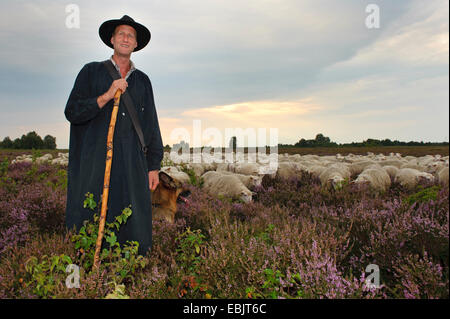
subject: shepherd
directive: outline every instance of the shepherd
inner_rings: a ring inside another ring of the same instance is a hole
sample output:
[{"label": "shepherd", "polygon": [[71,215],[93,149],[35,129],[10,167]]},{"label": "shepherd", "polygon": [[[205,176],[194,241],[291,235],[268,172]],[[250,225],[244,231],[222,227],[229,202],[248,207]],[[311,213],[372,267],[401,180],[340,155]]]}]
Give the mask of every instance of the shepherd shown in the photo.
[{"label": "shepherd", "polygon": [[[76,79],[65,108],[65,115],[70,124],[69,158],[66,215],[66,226],[71,230],[74,226],[78,232],[84,221],[92,218],[92,212],[82,206],[87,192],[91,192],[96,200],[101,199],[104,187],[108,187],[107,211],[106,222],[111,223],[120,214],[123,209],[131,205],[132,214],[126,224],[122,225],[117,236],[119,242],[123,244],[127,241],[137,241],[139,245],[139,254],[145,255],[152,245],[152,228],[151,191],[155,190],[159,182],[158,174],[163,156],[163,146],[154,99],[152,86],[149,77],[143,72],[137,69],[131,59],[131,53],[141,50],[149,43],[151,35],[149,30],[143,25],[134,21],[131,17],[125,15],[120,19],[106,20],[99,28],[100,38],[106,45],[114,50],[111,58],[101,62],[92,62],[83,66]],[[104,185],[107,159],[107,138],[113,112],[114,96],[119,103],[112,144],[113,153],[109,181],[109,185]]]}]

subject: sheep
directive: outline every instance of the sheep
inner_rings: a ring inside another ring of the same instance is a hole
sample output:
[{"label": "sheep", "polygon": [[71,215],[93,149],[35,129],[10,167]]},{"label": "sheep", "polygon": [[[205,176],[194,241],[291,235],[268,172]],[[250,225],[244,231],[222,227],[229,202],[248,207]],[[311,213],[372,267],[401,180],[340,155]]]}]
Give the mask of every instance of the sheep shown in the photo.
[{"label": "sheep", "polygon": [[214,196],[221,196],[230,197],[233,199],[239,199],[246,203],[252,202],[252,196],[254,193],[249,190],[241,181],[238,177],[233,174],[222,174],[219,172],[213,171],[209,171],[202,175],[203,181],[204,181],[203,188],[209,195]]},{"label": "sheep", "polygon": [[169,174],[173,172],[179,172],[179,171],[178,167],[174,166],[163,166],[162,168],[161,166],[161,171],[162,171]]},{"label": "sheep", "polygon": [[420,171],[425,171],[425,168],[420,165],[415,161],[414,160],[404,164],[400,167],[401,169],[406,168],[414,169]]},{"label": "sheep", "polygon": [[53,158],[54,157],[50,154],[48,153],[40,157],[36,158],[36,162],[37,164],[41,164],[51,161]]},{"label": "sheep", "polygon": [[13,161],[12,159],[11,164],[23,162],[28,163],[32,163],[32,155],[28,155],[24,154],[17,156]]},{"label": "sheep", "polygon": [[379,163],[382,166],[394,166],[400,169],[403,164],[406,164],[402,161],[397,159],[390,159],[383,161]]},{"label": "sheep", "polygon": [[395,180],[395,176],[399,170],[400,169],[395,166],[387,165],[386,166],[382,166],[382,170],[383,168],[390,177],[392,182],[393,181]]},{"label": "sheep", "polygon": [[339,163],[335,163],[326,168],[320,175],[319,178],[321,181],[322,185],[333,186],[334,189],[341,187],[343,182],[346,180],[350,180],[351,173],[349,167],[345,164]]},{"label": "sheep", "polygon": [[382,169],[382,167],[379,163],[375,163],[370,165],[369,165],[366,167],[365,168],[363,171],[369,169]]},{"label": "sheep", "polygon": [[234,172],[237,173],[247,175],[258,175],[260,170],[260,165],[256,163],[237,163],[234,167]]},{"label": "sheep", "polygon": [[447,165],[444,162],[440,161],[434,161],[429,163],[428,163],[425,168],[425,170],[426,172],[434,175],[437,176],[437,173]]},{"label": "sheep", "polygon": [[280,178],[287,179],[292,176],[301,176],[301,172],[302,170],[306,171],[308,169],[301,164],[294,162],[281,162],[283,163],[278,163],[278,168],[276,172],[276,176]]},{"label": "sheep", "polygon": [[433,182],[434,180],[434,176],[428,173],[424,172],[411,168],[401,168],[397,173],[394,181],[411,190],[415,188],[418,184],[423,182],[426,181]]},{"label": "sheep", "polygon": [[428,155],[421,157],[417,159],[418,165],[425,167],[426,166],[432,162],[436,160],[435,159],[433,155]]},{"label": "sheep", "polygon": [[229,175],[231,174],[239,178],[242,183],[248,188],[250,189],[261,185],[262,181],[263,175],[256,176],[252,175],[247,175],[236,173],[224,171],[219,173],[222,173],[220,174]]},{"label": "sheep", "polygon": [[234,167],[235,167],[234,163],[218,163],[216,169],[216,171],[220,172],[221,171],[227,171],[234,172]]},{"label": "sheep", "polygon": [[193,170],[194,174],[199,177],[206,171],[205,166],[206,168],[206,163],[205,165],[200,163],[190,163],[185,166],[189,169]]},{"label": "sheep", "polygon": [[68,159],[58,157],[58,158],[53,159],[51,160],[51,164],[56,165],[68,166]]},{"label": "sheep", "polygon": [[170,168],[163,167],[165,168],[161,168],[161,171],[165,173],[171,177],[172,178],[177,180],[183,184],[187,184],[190,183],[190,178],[188,174],[184,172],[173,169],[175,167],[168,167]]},{"label": "sheep", "polygon": [[449,183],[449,167],[443,167],[437,174],[437,178],[440,184],[448,187]]},{"label": "sheep", "polygon": [[322,172],[326,169],[326,167],[321,165],[312,165],[307,168],[307,172],[311,173],[313,176],[318,178]]},{"label": "sheep", "polygon": [[360,184],[368,183],[371,188],[379,192],[386,192],[389,188],[391,184],[391,178],[385,170],[381,168],[367,168],[351,183]]},{"label": "sheep", "polygon": [[372,160],[365,160],[361,161],[353,162],[353,163],[349,165],[350,172],[352,176],[354,175],[358,175],[368,166],[374,164],[376,164],[376,162]]}]

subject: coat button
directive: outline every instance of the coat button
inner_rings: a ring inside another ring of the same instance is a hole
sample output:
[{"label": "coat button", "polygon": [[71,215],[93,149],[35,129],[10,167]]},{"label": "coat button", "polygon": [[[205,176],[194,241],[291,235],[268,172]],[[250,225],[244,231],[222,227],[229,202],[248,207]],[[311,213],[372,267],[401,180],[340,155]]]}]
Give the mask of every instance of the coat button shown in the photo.
[{"label": "coat button", "polygon": [[125,113],[122,113],[123,116],[125,116]]}]

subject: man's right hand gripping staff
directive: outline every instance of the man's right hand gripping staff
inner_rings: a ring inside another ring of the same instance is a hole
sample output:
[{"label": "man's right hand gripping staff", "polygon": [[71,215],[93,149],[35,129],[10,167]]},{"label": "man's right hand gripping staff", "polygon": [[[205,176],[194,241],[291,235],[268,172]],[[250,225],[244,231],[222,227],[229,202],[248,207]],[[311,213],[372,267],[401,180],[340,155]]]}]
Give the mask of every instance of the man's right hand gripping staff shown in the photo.
[{"label": "man's right hand gripping staff", "polygon": [[121,78],[122,79],[114,80],[112,84],[108,91],[106,92],[102,95],[97,98],[97,102],[99,106],[99,108],[101,108],[108,102],[112,99],[113,99],[115,94],[117,90],[121,90],[122,94],[123,94],[128,86],[128,82],[125,79]]},{"label": "man's right hand gripping staff", "polygon": [[99,112],[110,100],[114,98],[115,93],[119,88],[124,93],[128,86],[127,81],[123,78],[113,81],[109,89],[103,94],[99,96],[89,97],[91,89],[89,86],[91,82],[89,79],[89,67],[87,63],[79,73],[75,81],[75,84],[70,95],[65,110],[66,119],[73,124],[82,124],[94,118]]}]

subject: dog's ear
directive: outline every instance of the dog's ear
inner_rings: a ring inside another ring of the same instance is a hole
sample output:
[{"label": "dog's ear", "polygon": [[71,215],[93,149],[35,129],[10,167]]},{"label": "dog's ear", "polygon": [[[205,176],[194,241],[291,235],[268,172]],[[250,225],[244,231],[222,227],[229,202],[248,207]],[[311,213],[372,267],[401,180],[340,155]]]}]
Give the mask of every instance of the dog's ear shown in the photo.
[{"label": "dog's ear", "polygon": [[171,176],[164,172],[160,171],[159,174],[159,178],[162,185],[163,186],[168,189],[175,190],[177,187],[175,182]]}]

